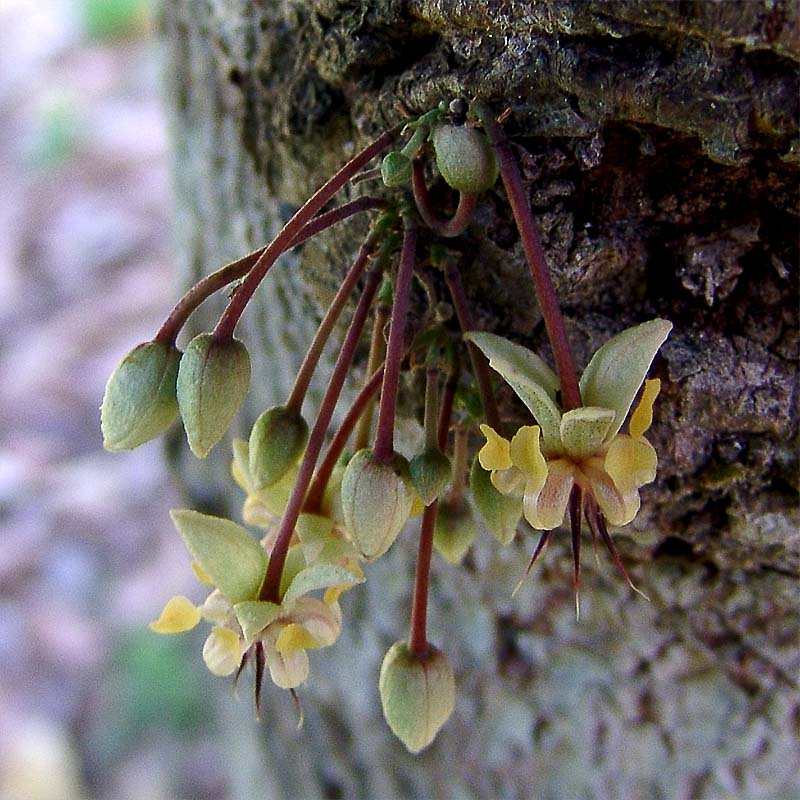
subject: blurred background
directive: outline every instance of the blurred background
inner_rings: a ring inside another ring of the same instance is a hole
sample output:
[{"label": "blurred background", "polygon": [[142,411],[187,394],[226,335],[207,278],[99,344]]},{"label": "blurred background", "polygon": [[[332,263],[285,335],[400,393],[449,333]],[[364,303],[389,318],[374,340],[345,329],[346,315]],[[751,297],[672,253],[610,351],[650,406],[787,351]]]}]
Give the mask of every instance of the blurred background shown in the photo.
[{"label": "blurred background", "polygon": [[[0,487],[0,797],[4,800],[95,798],[222,798],[230,795],[212,704],[220,691],[196,654],[202,642],[191,635],[159,638],[146,628],[170,595],[183,592],[198,599],[185,552],[169,521],[166,510],[181,503],[163,463],[158,441],[126,455],[102,451],[98,410],[106,378],[117,360],[134,344],[151,337],[176,295],[170,263],[170,185],[166,123],[160,100],[160,61],[154,18],[149,0],[0,0]],[[242,702],[244,725],[254,725],[248,703]]]}]

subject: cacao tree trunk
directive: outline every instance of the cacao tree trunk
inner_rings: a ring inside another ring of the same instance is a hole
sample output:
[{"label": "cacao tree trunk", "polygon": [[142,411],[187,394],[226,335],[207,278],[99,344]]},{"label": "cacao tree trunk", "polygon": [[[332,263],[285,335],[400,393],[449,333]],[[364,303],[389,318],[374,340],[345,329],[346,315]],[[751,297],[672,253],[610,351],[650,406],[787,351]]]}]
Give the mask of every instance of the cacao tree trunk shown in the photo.
[{"label": "cacao tree trunk", "polygon": [[[409,755],[382,722],[376,679],[383,652],[407,631],[416,530],[412,524],[385,558],[367,568],[367,584],[344,597],[345,630],[337,645],[313,656],[312,679],[301,691],[306,725],[297,733],[294,706],[277,688],[265,687],[263,722],[254,733],[249,708],[219,705],[230,735],[233,786],[240,797],[457,797],[784,798],[800,794],[798,728],[800,538],[797,507],[798,219],[800,10],[794,0],[683,3],[504,0],[329,0],[278,2],[176,0],[163,5],[175,158],[177,266],[183,285],[268,240],[293,209],[375,132],[454,97],[479,97],[499,112],[512,109],[505,128],[515,144],[579,365],[609,336],[636,322],[663,315],[676,325],[654,370],[664,383],[651,436],[660,456],[658,481],[643,491],[643,511],[614,537],[649,603],[631,592],[606,561],[585,560],[580,623],[574,617],[567,535],[560,536],[515,597],[510,597],[537,539],[526,529],[505,549],[484,533],[461,568],[434,561],[430,637],[455,664],[458,689],[457,709],[432,746],[417,758]],[[284,399],[323,305],[356,251],[365,226],[346,224],[275,267],[240,329],[254,359],[254,380],[241,431],[261,410]],[[505,194],[499,185],[483,198],[467,237],[474,256],[463,276],[481,326],[547,352],[541,321]],[[242,497],[228,477],[228,452],[221,445],[207,462],[196,463],[177,440],[170,452],[197,506],[238,512]],[[192,324],[210,328],[220,304]]]}]

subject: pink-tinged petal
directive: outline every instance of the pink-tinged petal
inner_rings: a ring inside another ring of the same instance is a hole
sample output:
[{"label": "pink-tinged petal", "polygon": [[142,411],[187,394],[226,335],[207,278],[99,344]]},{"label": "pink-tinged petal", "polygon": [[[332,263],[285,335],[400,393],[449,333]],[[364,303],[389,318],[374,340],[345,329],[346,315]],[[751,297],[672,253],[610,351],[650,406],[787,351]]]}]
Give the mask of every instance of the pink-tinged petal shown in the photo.
[{"label": "pink-tinged petal", "polygon": [[522,426],[512,438],[509,451],[511,459],[514,464],[525,476],[525,494],[538,494],[544,486],[548,475],[548,466],[541,449],[541,430],[539,426]]},{"label": "pink-tinged petal", "polygon": [[603,468],[621,493],[627,493],[653,481],[656,477],[657,467],[657,455],[655,450],[646,439],[642,438],[635,439],[624,435],[619,435],[612,440],[606,454]]},{"label": "pink-tinged petal", "polygon": [[235,672],[241,662],[243,656],[241,639],[235,632],[227,628],[215,627],[207,638],[202,651],[203,658],[209,670],[217,676],[226,676]]},{"label": "pink-tinged petal", "polygon": [[338,639],[341,631],[341,610],[338,603],[329,604],[311,597],[303,597],[298,599],[289,617],[290,621],[304,628],[315,640],[315,647],[323,647],[331,645]]},{"label": "pink-tinged petal", "polygon": [[563,522],[567,507],[571,490],[574,483],[574,468],[571,462],[561,459],[556,459],[548,463],[548,473],[544,484],[537,492],[532,484],[530,493],[526,490],[523,500],[523,509],[526,520],[536,529],[549,530],[556,528]]},{"label": "pink-tinged petal", "polygon": [[509,453],[510,442],[497,433],[489,425],[481,424],[480,429],[486,438],[486,443],[479,452],[478,457],[481,465],[486,471],[499,470],[506,470],[513,466]]},{"label": "pink-tinged petal", "polygon": [[627,524],[634,518],[640,507],[639,495],[637,490],[622,492],[603,468],[603,462],[601,458],[594,458],[586,461],[582,466],[582,471],[589,482],[588,488],[595,498],[604,516],[610,525],[619,526]]},{"label": "pink-tinged petal", "polygon": [[289,689],[295,688],[301,684],[307,679],[309,672],[309,660],[305,649],[298,649],[284,653],[279,653],[276,648],[276,643],[285,625],[275,624],[269,628],[262,642],[265,659],[269,669],[272,681],[280,688]]},{"label": "pink-tinged petal", "polygon": [[660,391],[661,385],[660,379],[652,379],[645,382],[644,388],[639,403],[630,418],[629,425],[629,432],[632,438],[639,438],[650,428],[653,418],[653,405]]},{"label": "pink-tinged petal", "polygon": [[193,629],[200,621],[201,617],[200,611],[186,596],[175,596],[168,601],[157,620],[148,625],[155,632],[163,634],[179,633]]}]

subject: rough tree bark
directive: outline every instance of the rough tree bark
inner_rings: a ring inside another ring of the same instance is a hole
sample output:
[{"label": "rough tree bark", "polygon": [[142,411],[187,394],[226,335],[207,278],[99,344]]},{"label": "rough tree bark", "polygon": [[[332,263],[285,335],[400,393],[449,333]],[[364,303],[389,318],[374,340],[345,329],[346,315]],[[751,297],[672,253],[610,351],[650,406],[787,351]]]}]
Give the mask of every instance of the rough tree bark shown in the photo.
[{"label": "rough tree bark", "polygon": [[[332,0],[268,2],[182,0],[163,4],[174,127],[179,270],[185,283],[266,240],[286,214],[375,131],[455,96],[476,96],[512,113],[506,128],[516,144],[579,362],[612,332],[659,314],[676,324],[655,368],[664,385],[652,437],[661,457],[658,482],[643,492],[644,512],[615,538],[651,604],[631,594],[606,563],[599,570],[587,559],[581,622],[574,619],[567,545],[558,542],[513,601],[510,595],[536,539],[524,530],[506,550],[484,535],[464,568],[434,565],[433,636],[457,666],[458,709],[433,746],[419,758],[410,757],[382,725],[376,686],[381,655],[405,630],[412,576],[413,529],[369,572],[367,585],[345,598],[346,631],[337,645],[314,659],[312,682],[304,692],[305,730],[295,735],[292,705],[269,688],[261,751],[272,766],[256,774],[261,797],[784,797],[797,796],[800,542],[797,507],[798,215],[800,9],[794,0],[683,3],[502,0]],[[249,417],[282,397],[324,299],[338,280],[359,242],[352,228],[336,232],[272,274],[247,318],[245,334],[256,366]],[[484,198],[468,235],[477,255],[464,276],[482,326],[545,350],[542,327],[503,190],[498,187]],[[198,467],[177,442],[171,451],[198,504],[236,506],[241,498],[227,479],[227,452]],[[241,777],[241,795],[256,791]]]}]

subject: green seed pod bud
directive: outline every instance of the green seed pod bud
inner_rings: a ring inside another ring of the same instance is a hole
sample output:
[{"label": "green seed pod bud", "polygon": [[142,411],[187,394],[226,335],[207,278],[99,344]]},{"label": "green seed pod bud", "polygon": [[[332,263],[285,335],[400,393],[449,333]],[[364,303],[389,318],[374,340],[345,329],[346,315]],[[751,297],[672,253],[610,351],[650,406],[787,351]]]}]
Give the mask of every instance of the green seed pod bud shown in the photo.
[{"label": "green seed pod bud", "polygon": [[490,473],[482,468],[476,456],[470,474],[470,489],[475,506],[481,515],[490,533],[503,545],[509,544],[514,538],[518,524],[522,515],[522,504],[520,499],[503,495],[492,485]]},{"label": "green seed pod bud", "polygon": [[387,153],[381,164],[381,174],[384,184],[388,187],[396,187],[406,185],[411,182],[412,174],[412,164],[411,159],[399,151]]},{"label": "green seed pod bud", "polygon": [[433,141],[437,166],[442,176],[448,185],[462,192],[479,193],[491,188],[498,176],[498,168],[494,154],[486,137],[482,132],[470,127],[445,124],[437,125],[433,133]]},{"label": "green seed pod bud", "polygon": [[181,354],[174,345],[153,341],[138,345],[119,362],[107,382],[101,409],[101,425],[104,449],[111,451],[131,450],[161,434],[177,416],[176,381]]},{"label": "green seed pod bud", "polygon": [[346,468],[342,481],[342,509],[346,528],[359,554],[368,561],[374,561],[389,548],[409,518],[415,493],[408,473],[408,462],[396,453],[389,464],[378,460],[371,449],[365,448],[354,455]]},{"label": "green seed pod bud", "polygon": [[250,359],[244,344],[234,338],[219,341],[210,333],[202,333],[192,339],[180,361],[177,379],[178,404],[191,450],[199,458],[205,458],[213,447],[223,436],[237,412],[247,392],[250,378]]},{"label": "green seed pod bud", "polygon": [[429,505],[437,499],[450,481],[452,476],[452,468],[449,458],[437,448],[430,448],[414,457],[409,464],[409,471],[412,483],[424,505]]},{"label": "green seed pod bud", "polygon": [[477,523],[470,508],[463,502],[454,503],[442,502],[439,506],[434,532],[434,546],[439,554],[452,564],[459,564],[474,541],[477,531]]},{"label": "green seed pod bud", "polygon": [[452,669],[446,656],[435,647],[429,646],[428,653],[421,657],[414,655],[405,642],[397,642],[387,652],[382,664],[379,680],[379,689],[384,716],[393,733],[399,738],[411,753],[418,753],[432,742],[439,730],[449,718],[455,706],[455,683]]},{"label": "green seed pod bud", "polygon": [[347,459],[340,458],[333,469],[325,489],[321,505],[321,511],[323,515],[334,521],[335,525],[344,526],[344,521],[341,490],[343,477],[347,464]]},{"label": "green seed pod bud", "polygon": [[308,437],[308,425],[300,414],[283,406],[276,406],[262,413],[253,426],[249,440],[249,470],[255,486],[258,490],[275,484],[297,461],[305,447]]}]

